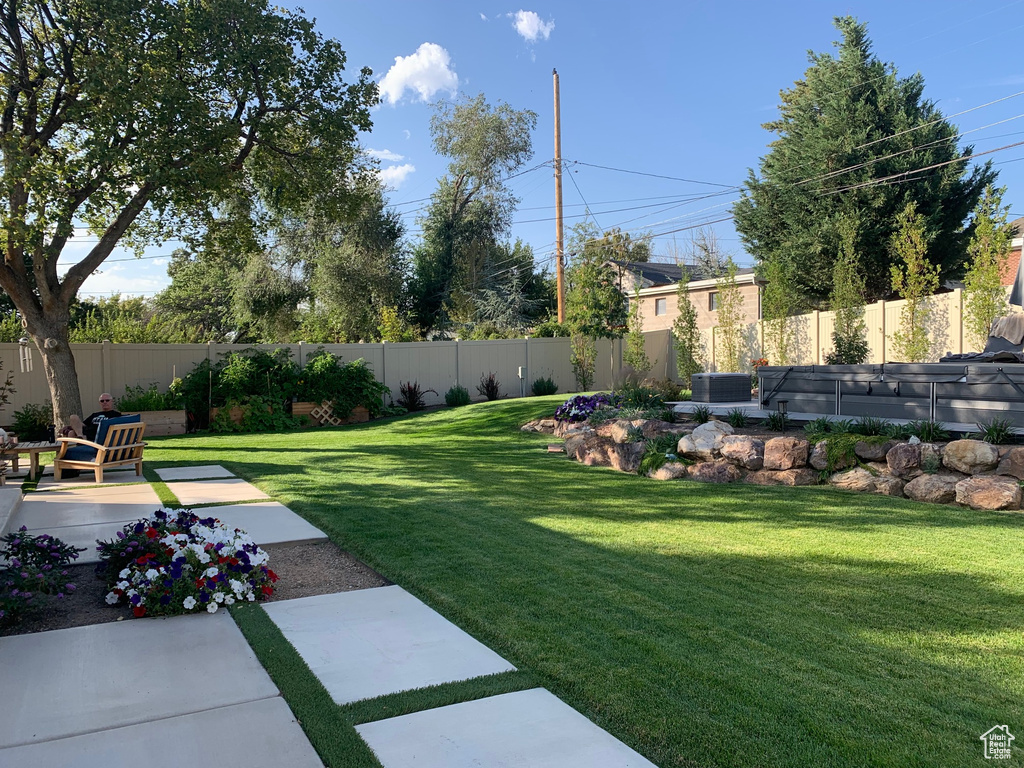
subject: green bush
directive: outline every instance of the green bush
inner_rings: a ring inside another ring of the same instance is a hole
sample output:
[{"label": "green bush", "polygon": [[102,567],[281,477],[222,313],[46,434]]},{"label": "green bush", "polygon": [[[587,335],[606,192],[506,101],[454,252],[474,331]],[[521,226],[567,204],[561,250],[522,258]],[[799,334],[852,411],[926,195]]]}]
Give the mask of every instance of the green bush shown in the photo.
[{"label": "green bush", "polygon": [[166,393],[160,393],[157,383],[152,385],[146,390],[140,385],[135,387],[126,386],[125,395],[116,399],[116,409],[122,412],[161,411],[162,410],[177,410],[183,408],[183,397],[181,393],[181,379],[175,379]]},{"label": "green bush", "polygon": [[26,404],[22,409],[15,412],[13,430],[20,440],[24,442],[39,441],[47,439],[49,425],[54,424],[53,411],[50,401],[40,404]]},{"label": "green bush", "polygon": [[994,445],[1010,444],[1016,442],[1016,437],[1010,420],[997,417],[993,417],[992,419],[986,422],[979,422],[977,426],[979,430],[977,434],[971,436]]},{"label": "green bush", "polygon": [[665,400],[658,390],[646,385],[627,380],[614,393],[620,406],[647,409],[658,409],[665,407]]},{"label": "green bush", "polygon": [[316,402],[331,401],[334,414],[341,418],[347,417],[354,407],[364,406],[373,418],[380,415],[383,404],[383,396],[388,392],[388,388],[376,380],[373,373],[362,359],[343,364],[341,358],[323,350],[319,350],[307,360],[296,381],[296,395],[301,401]]},{"label": "green bush", "polygon": [[557,385],[550,376],[537,378],[533,383],[531,389],[533,395],[538,396],[553,395],[557,393],[558,389]]},{"label": "green bush", "polygon": [[[304,417],[293,417],[286,412],[283,404],[273,404],[260,397],[253,397],[246,403],[231,401],[220,407],[217,415],[210,421],[209,428],[211,432],[237,432],[242,433],[280,431],[302,427],[305,422]],[[242,410],[242,418],[238,424],[231,419],[231,412],[236,406]]]},{"label": "green bush", "polygon": [[711,420],[711,411],[709,407],[704,405],[699,405],[694,407],[689,417],[698,424],[704,424]]},{"label": "green bush", "polygon": [[448,390],[445,395],[445,402],[450,407],[457,407],[469,405],[471,402],[470,394],[467,388],[460,385],[455,385]]}]

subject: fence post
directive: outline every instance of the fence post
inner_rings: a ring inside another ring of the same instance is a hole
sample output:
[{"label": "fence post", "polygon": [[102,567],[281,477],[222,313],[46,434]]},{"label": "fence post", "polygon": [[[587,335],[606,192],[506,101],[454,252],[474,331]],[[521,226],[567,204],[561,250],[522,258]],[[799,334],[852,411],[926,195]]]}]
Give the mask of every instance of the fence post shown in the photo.
[{"label": "fence post", "polygon": [[881,319],[881,334],[882,338],[881,351],[881,363],[885,363],[887,360],[887,349],[888,345],[887,332],[887,323],[886,300],[879,300]]}]

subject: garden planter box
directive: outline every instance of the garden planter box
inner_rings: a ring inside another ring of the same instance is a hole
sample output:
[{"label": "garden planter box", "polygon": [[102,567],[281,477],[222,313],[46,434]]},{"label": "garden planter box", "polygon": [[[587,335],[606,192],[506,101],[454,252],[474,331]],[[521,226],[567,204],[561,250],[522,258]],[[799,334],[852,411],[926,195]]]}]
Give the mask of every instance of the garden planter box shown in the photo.
[{"label": "garden planter box", "polygon": [[362,406],[357,406],[351,411],[346,419],[340,419],[334,416],[329,407],[325,407],[323,403],[303,402],[294,402],[292,406],[292,415],[297,417],[304,416],[308,418],[312,426],[320,426],[337,425],[368,422],[370,417],[368,410]]},{"label": "garden planter box", "polygon": [[150,411],[138,412],[142,422],[146,424],[145,436],[182,435],[186,433],[186,410],[162,410],[160,411]]},{"label": "garden planter box", "polygon": [[[241,406],[234,406],[230,409],[229,416],[231,421],[236,424],[241,424],[245,411]],[[221,408],[219,407],[212,407],[209,412],[209,421],[212,422],[220,412]]]}]

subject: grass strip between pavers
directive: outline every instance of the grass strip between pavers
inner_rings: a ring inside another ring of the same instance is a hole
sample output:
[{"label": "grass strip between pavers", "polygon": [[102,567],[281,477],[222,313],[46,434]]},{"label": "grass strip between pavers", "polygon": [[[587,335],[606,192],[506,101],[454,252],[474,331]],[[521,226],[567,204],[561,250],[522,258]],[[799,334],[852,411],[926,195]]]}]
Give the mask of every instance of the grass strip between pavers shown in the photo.
[{"label": "grass strip between pavers", "polygon": [[159,476],[153,468],[144,464],[143,467],[143,474],[145,478],[149,483],[160,500],[162,506],[169,508],[178,508],[182,507],[181,503],[163,480]]},{"label": "grass strip between pavers", "polygon": [[320,758],[328,768],[381,768],[381,764],[355,730],[354,724],[345,717],[340,708],[276,625],[259,605],[249,604],[231,606],[230,612],[258,659],[280,691]]},{"label": "grass strip between pavers", "polygon": [[343,705],[341,709],[349,721],[356,725],[390,718],[425,710],[538,687],[536,680],[530,675],[521,671],[509,671],[463,681],[442,684],[416,690],[397,693]]}]

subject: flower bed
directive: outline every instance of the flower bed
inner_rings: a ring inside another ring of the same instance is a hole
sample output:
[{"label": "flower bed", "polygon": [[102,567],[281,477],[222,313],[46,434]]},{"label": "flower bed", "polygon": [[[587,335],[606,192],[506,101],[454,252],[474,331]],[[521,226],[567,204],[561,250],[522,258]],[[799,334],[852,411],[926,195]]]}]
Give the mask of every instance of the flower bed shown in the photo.
[{"label": "flower bed", "polygon": [[135,616],[156,615],[174,615],[204,611],[215,613],[222,605],[226,606],[238,601],[254,601],[272,595],[277,576],[268,566],[269,557],[244,531],[228,528],[214,518],[202,518],[188,510],[163,509],[155,512],[152,517],[125,526],[111,542],[100,542],[100,572],[106,579],[110,591],[105,599],[110,604],[126,603],[131,605]]},{"label": "flower bed", "polygon": [[69,580],[69,573],[66,568],[84,549],[76,548],[46,534],[35,536],[28,533],[23,525],[18,532],[5,535],[0,542],[0,625],[16,622],[25,612],[36,604],[38,595],[51,595],[61,599],[75,591],[76,585]]}]

